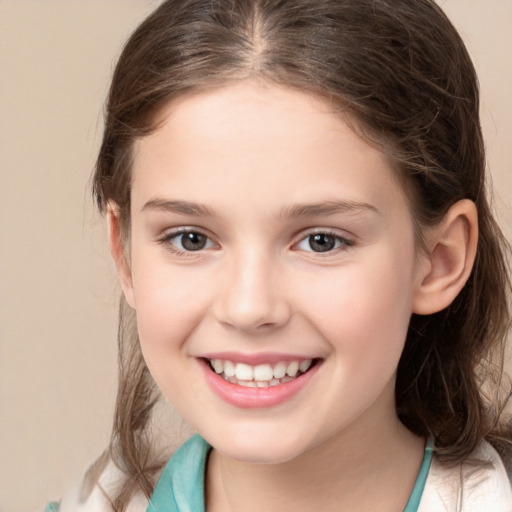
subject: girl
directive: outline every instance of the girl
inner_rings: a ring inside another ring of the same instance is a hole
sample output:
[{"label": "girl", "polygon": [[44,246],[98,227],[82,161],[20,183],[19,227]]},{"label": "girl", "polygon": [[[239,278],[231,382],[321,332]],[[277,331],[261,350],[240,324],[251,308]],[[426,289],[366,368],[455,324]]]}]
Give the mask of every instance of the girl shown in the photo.
[{"label": "girl", "polygon": [[[478,115],[478,89],[474,70],[460,37],[439,8],[429,0],[171,0],[163,3],[131,36],[118,62],[108,99],[105,132],[93,182],[99,209],[107,215],[110,244],[123,289],[120,314],[120,383],[111,445],[90,470],[80,488],[62,501],[60,511],[278,511],[511,511],[512,495],[504,466],[510,462],[509,438],[500,386],[509,316],[510,281],[506,261],[506,243],[491,214],[485,193],[484,154]],[[148,432],[159,388],[197,433],[166,461]]]}]

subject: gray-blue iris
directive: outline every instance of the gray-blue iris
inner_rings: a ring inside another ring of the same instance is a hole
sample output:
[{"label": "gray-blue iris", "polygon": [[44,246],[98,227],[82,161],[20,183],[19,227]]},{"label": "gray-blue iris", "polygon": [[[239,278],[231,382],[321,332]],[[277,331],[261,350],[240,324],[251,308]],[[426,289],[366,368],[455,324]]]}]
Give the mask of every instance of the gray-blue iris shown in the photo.
[{"label": "gray-blue iris", "polygon": [[327,234],[320,233],[309,236],[309,244],[312,250],[316,252],[324,252],[332,250],[335,246],[336,240],[334,236]]}]

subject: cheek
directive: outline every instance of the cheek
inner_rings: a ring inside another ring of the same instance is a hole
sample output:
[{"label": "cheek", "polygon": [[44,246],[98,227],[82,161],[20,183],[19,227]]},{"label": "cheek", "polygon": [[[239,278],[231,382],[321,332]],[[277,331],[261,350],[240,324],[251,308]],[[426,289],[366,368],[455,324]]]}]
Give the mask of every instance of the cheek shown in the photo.
[{"label": "cheek", "polygon": [[162,358],[179,350],[195,328],[208,308],[209,298],[208,289],[203,285],[207,281],[201,273],[196,271],[191,272],[160,263],[143,263],[143,259],[134,259],[132,274],[138,326],[140,340],[143,351],[148,360]]},{"label": "cheek", "polygon": [[[193,360],[187,356],[186,344],[199,324],[206,308],[205,299],[196,282],[187,279],[178,273],[165,272],[163,268],[147,266],[143,272],[134,275],[134,290],[137,308],[137,321],[141,350],[149,370],[164,396],[182,412],[187,410],[187,397],[196,394],[195,388],[198,384],[187,379],[192,371]],[[186,382],[186,394],[183,388]]]},{"label": "cheek", "polygon": [[[322,334],[323,338],[336,348],[340,357],[347,361],[360,361],[362,370],[373,371],[387,361],[389,365],[395,366],[401,354],[411,314],[412,293],[411,288],[412,258],[396,258],[391,254],[385,257],[375,258],[362,264],[354,264],[334,271],[324,279],[312,280],[308,292],[308,300],[303,302],[302,309],[309,312],[309,319]],[[307,295],[296,293],[303,297]]]}]

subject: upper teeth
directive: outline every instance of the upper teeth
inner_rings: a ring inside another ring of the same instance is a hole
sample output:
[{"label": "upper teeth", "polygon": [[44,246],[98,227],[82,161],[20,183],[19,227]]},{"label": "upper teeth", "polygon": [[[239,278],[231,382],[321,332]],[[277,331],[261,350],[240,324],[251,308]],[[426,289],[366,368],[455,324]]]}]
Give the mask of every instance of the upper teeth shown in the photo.
[{"label": "upper teeth", "polygon": [[281,361],[272,366],[271,364],[264,364],[253,366],[243,363],[235,363],[229,360],[211,359],[210,363],[212,367],[217,374],[223,374],[228,378],[234,377],[238,381],[249,381],[268,382],[274,379],[282,379],[286,377],[296,377],[299,371],[303,373],[309,369],[312,363],[311,359],[299,361],[298,360],[287,362]]}]

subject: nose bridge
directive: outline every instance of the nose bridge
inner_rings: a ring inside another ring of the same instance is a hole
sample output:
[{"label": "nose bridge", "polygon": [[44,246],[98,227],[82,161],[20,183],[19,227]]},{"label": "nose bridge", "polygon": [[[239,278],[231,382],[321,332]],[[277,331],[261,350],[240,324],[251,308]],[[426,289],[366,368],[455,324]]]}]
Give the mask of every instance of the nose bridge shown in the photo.
[{"label": "nose bridge", "polygon": [[221,322],[242,330],[252,330],[282,326],[289,320],[290,308],[279,278],[279,267],[277,259],[260,247],[247,247],[233,253],[226,263],[225,282],[217,302],[217,319]]}]

